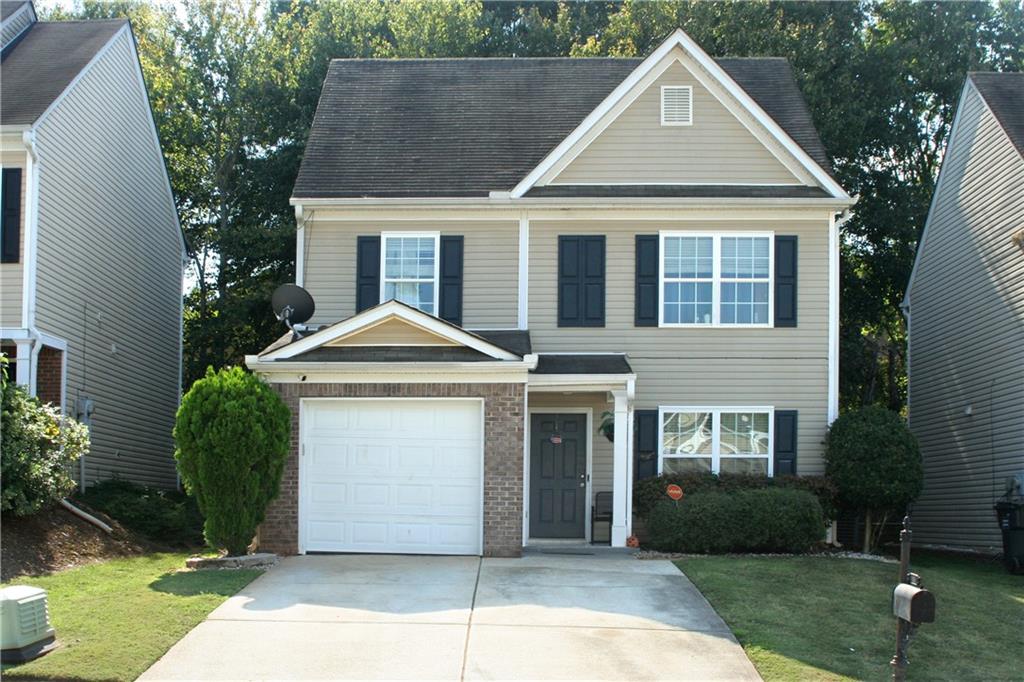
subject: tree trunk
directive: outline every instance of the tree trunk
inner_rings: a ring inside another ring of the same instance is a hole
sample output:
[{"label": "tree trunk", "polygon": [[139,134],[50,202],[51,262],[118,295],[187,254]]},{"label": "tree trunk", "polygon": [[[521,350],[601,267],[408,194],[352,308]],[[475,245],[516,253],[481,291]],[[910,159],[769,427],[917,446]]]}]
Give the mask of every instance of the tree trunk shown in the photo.
[{"label": "tree trunk", "polygon": [[865,525],[863,543],[863,553],[871,553],[872,529],[872,523],[871,510],[867,509],[865,512]]}]

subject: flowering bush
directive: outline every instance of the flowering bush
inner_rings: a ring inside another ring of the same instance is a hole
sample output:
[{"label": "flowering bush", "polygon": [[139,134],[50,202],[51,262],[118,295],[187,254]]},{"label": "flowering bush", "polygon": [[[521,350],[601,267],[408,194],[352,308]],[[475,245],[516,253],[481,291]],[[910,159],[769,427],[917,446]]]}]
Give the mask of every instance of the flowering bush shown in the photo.
[{"label": "flowering bush", "polygon": [[0,430],[0,474],[3,484],[0,494],[0,510],[20,516],[30,515],[66,496],[75,486],[70,474],[70,464],[88,452],[89,437],[87,428],[72,418],[63,415],[55,408],[42,404],[14,382],[8,380],[6,366],[0,369],[2,377],[2,426]]}]

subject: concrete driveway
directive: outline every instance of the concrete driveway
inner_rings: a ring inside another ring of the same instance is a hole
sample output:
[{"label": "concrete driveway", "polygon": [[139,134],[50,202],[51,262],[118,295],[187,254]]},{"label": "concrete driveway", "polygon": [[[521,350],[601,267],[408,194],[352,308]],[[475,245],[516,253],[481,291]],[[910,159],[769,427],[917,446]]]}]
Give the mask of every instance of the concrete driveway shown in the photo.
[{"label": "concrete driveway", "polygon": [[652,680],[756,680],[760,678],[727,627],[685,576],[667,561],[639,561],[625,554],[603,553],[591,556],[529,554],[520,559],[348,555],[289,557],[215,610],[140,678],[144,680],[330,679],[533,680],[549,679]]}]

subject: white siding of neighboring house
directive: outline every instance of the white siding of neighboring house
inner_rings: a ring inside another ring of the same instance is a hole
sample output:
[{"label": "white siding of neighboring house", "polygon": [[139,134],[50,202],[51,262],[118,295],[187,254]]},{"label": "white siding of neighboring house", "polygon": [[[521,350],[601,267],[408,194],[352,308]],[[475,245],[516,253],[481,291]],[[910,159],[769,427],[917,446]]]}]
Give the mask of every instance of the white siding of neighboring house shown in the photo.
[{"label": "white siding of neighboring house", "polygon": [[24,267],[23,268],[26,203],[27,169],[27,156],[25,152],[15,152],[11,151],[0,154],[0,165],[5,168],[22,168],[21,213],[20,245],[19,250],[20,258],[18,263],[0,263],[0,328],[22,328],[22,299]]},{"label": "white siding of neighboring house", "polygon": [[38,126],[37,140],[40,162],[37,304],[36,324],[40,331],[65,339],[69,343],[66,403],[73,414],[77,399],[89,397],[96,402],[92,422],[92,448],[86,460],[86,482],[118,476],[161,486],[176,485],[172,431],[180,390],[181,241],[161,155],[152,128],[149,107],[139,75],[131,35],[125,30]]},{"label": "white siding of neighboring house", "polygon": [[1002,494],[1005,476],[1024,469],[1024,254],[1011,240],[1011,235],[1024,228],[1024,161],[972,85],[968,85],[944,162],[910,292],[910,426],[919,439],[925,463],[925,491],[914,507],[914,541],[985,550],[1002,547],[992,507],[995,498]]},{"label": "white siding of neighboring house", "polygon": [[3,22],[2,29],[0,29],[0,45],[6,46],[26,28],[31,24],[34,18],[31,8],[27,5],[14,13]]}]

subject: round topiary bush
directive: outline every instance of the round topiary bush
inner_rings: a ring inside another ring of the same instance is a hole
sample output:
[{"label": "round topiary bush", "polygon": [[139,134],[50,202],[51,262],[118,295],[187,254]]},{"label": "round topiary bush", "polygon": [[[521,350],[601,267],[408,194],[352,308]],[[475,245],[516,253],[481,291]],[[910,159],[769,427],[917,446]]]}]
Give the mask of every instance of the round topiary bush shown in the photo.
[{"label": "round topiary bush", "polygon": [[0,478],[3,482],[0,498],[0,510],[19,516],[31,515],[59,501],[74,489],[75,484],[69,473],[71,464],[89,450],[89,429],[72,418],[60,414],[59,410],[29,395],[23,388],[7,378],[6,362],[0,372],[0,384],[2,388],[2,415],[0,419]]},{"label": "round topiary bush", "polygon": [[646,520],[650,546],[661,551],[703,553],[748,552],[805,552],[822,540],[825,529],[825,519],[818,499],[812,493],[802,490],[779,488],[761,488],[727,492],[706,490],[689,495],[677,504],[669,501],[657,503]]},{"label": "round topiary bush", "polygon": [[877,406],[870,406],[842,414],[831,426],[826,437],[825,448],[826,475],[833,480],[838,490],[840,502],[848,508],[864,511],[866,515],[864,552],[870,551],[872,543],[872,521],[894,511],[901,511],[920,494],[923,483],[923,465],[917,441],[902,418],[898,414]]},{"label": "round topiary bush", "polygon": [[290,440],[291,412],[281,399],[265,382],[236,366],[214,373],[211,367],[203,379],[198,380],[183,398],[174,429],[178,467],[185,487],[195,498],[204,517],[204,535],[210,546],[226,549],[229,555],[245,554],[270,502],[277,496]]}]

